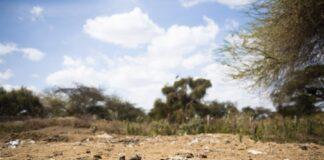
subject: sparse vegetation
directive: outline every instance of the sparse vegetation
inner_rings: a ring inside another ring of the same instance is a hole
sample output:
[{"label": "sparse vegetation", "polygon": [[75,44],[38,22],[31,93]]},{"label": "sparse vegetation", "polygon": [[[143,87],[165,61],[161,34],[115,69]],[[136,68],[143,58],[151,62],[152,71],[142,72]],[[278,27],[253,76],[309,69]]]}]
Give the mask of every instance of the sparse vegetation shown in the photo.
[{"label": "sparse vegetation", "polygon": [[[104,131],[108,133],[131,135],[179,135],[209,133],[232,133],[240,135],[248,135],[255,140],[268,140],[282,142],[312,142],[324,144],[324,121],[322,112],[310,115],[297,117],[291,116],[282,116],[281,110],[274,112],[268,109],[261,107],[252,108],[248,107],[243,108],[242,111],[238,110],[234,103],[229,102],[221,103],[215,100],[211,102],[204,102],[201,100],[204,96],[207,88],[212,85],[208,80],[202,79],[185,78],[177,81],[171,86],[165,86],[162,90],[163,94],[166,95],[166,103],[159,99],[155,102],[155,106],[147,116],[141,109],[135,108],[131,103],[124,101],[117,97],[104,95],[102,90],[77,84],[75,88],[65,88],[55,89],[54,92],[49,92],[39,98],[30,91],[24,88],[9,92],[9,95],[14,94],[16,98],[10,100],[11,104],[16,102],[22,106],[26,106],[35,101],[38,107],[41,111],[43,118],[34,118],[30,119],[30,117],[37,117],[41,114],[29,114],[26,116],[15,114],[14,118],[20,118],[24,121],[10,121],[6,120],[0,124],[0,135],[8,135],[13,133],[17,134],[54,126],[78,128],[88,128],[94,131]],[[22,112],[13,108],[17,113]],[[8,93],[3,90],[2,95]],[[74,116],[72,117],[64,117],[65,116]]]}]

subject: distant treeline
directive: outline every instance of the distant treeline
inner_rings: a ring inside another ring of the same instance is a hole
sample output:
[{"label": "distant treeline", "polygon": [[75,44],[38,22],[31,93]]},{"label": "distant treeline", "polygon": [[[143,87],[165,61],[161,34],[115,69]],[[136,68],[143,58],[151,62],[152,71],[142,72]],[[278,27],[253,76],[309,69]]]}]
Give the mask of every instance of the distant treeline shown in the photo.
[{"label": "distant treeline", "polygon": [[14,89],[7,92],[4,88],[0,88],[0,117],[14,117],[18,118],[27,117],[53,117],[76,116],[76,117],[91,116],[97,119],[137,121],[152,120],[166,120],[172,123],[185,123],[195,117],[213,119],[222,118],[229,115],[233,115],[242,114],[250,116],[253,120],[258,119],[263,119],[271,117],[276,114],[284,116],[300,116],[313,114],[321,112],[320,108],[315,109],[312,106],[310,111],[298,109],[299,104],[284,106],[278,106],[276,113],[264,107],[245,107],[240,111],[234,103],[230,102],[225,102],[221,103],[216,100],[210,102],[206,102],[202,100],[206,93],[207,89],[213,86],[209,80],[200,78],[194,79],[189,77],[178,80],[172,85],[163,87],[162,92],[165,97],[165,102],[158,98],[155,102],[153,108],[146,114],[142,109],[134,107],[135,105],[116,96],[109,95],[105,95],[102,90],[94,87],[90,87],[82,85],[76,85],[70,88],[53,88],[37,95],[26,88]]}]

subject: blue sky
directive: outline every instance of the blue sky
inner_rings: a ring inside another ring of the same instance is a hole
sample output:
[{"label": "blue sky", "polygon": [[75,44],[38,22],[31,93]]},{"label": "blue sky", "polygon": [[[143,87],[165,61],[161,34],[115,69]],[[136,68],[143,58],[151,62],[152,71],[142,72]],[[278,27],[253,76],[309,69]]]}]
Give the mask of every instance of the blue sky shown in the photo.
[{"label": "blue sky", "polygon": [[248,91],[244,88],[245,84],[231,80],[227,75],[229,69],[217,62],[218,53],[214,52],[225,39],[231,41],[237,41],[234,36],[230,36],[230,31],[243,26],[249,20],[243,12],[245,8],[252,0],[153,0],[30,0],[1,0],[0,5],[0,84],[10,89],[23,85],[39,92],[44,89],[56,86],[72,86],[75,82],[104,88],[108,94],[116,94],[146,109],[150,109],[155,98],[161,97],[160,89],[163,85],[172,83],[177,75],[184,77],[188,76],[208,78],[212,81],[213,87],[208,92],[207,100],[217,99],[221,101],[231,100],[237,103],[240,107],[249,105],[271,107],[269,100],[262,94],[258,92]]}]

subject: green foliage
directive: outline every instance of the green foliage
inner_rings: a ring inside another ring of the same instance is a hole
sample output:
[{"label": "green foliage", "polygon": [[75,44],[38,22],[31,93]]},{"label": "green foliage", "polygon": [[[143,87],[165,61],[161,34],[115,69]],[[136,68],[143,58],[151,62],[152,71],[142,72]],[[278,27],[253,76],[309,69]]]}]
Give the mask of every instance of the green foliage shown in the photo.
[{"label": "green foliage", "polygon": [[72,88],[59,88],[55,90],[55,93],[60,94],[58,93],[66,94],[68,98],[67,109],[68,113],[71,115],[82,115],[86,114],[89,107],[92,107],[97,106],[97,103],[104,100],[104,96],[102,92],[102,90],[92,87],[88,87],[83,85],[76,85],[76,87]]},{"label": "green foliage", "polygon": [[[300,115],[304,113],[308,114],[315,111],[314,106],[314,102],[323,101],[323,95],[318,96],[316,91],[323,93],[323,81],[324,37],[324,32],[323,28],[324,24],[324,2],[317,0],[303,0],[299,1],[285,0],[264,0],[255,2],[248,12],[253,21],[242,31],[235,36],[228,40],[220,52],[228,53],[230,58],[224,61],[233,69],[232,73],[233,78],[242,79],[249,79],[255,82],[255,86],[259,86],[270,91],[274,104],[282,108],[287,106],[285,104],[292,102],[296,103],[293,108],[304,107],[304,109],[297,109],[298,113],[293,113]],[[312,91],[309,92],[310,87]]]},{"label": "green foliage", "polygon": [[149,115],[154,119],[166,119],[171,122],[183,123],[187,121],[191,118],[195,116],[195,115],[204,116],[208,113],[208,109],[206,105],[201,102],[201,100],[205,95],[208,88],[211,87],[211,81],[204,79],[199,79],[194,80],[194,79],[190,77],[188,78],[184,78],[174,82],[174,84],[170,86],[166,86],[162,88],[162,92],[166,97],[166,101],[164,102],[160,99],[156,100],[154,104],[154,108],[150,111]]},{"label": "green foliage", "polygon": [[281,87],[280,89],[272,93],[272,98],[275,104],[279,105],[277,108],[279,113],[280,113],[284,116],[297,116],[308,115],[321,111],[315,105],[316,103],[324,101],[324,65],[317,65],[313,66],[309,66],[302,70],[296,72],[291,76],[287,80]]},{"label": "green foliage", "polygon": [[[139,121],[145,119],[145,114],[143,110],[135,107],[134,105],[115,96],[104,95],[102,90],[94,87],[90,87],[82,85],[76,85],[75,87],[69,88],[57,88],[54,92],[56,96],[47,96],[50,98],[44,99],[51,103],[49,108],[55,108],[54,111],[59,110],[60,106],[52,102],[55,100],[54,102],[61,102],[60,105],[64,104],[67,111],[69,115],[78,116],[95,115],[97,118],[111,120],[120,120],[135,121]],[[58,99],[59,94],[66,95],[65,101],[63,98]]]},{"label": "green foliage", "polygon": [[31,116],[36,117],[45,115],[44,114],[44,108],[40,102],[39,98],[32,93],[33,92],[25,88],[15,89],[10,91],[6,91],[4,88],[0,87],[0,116]]},{"label": "green foliage", "polygon": [[57,117],[66,116],[67,114],[67,110],[66,108],[67,102],[65,101],[60,97],[52,93],[48,93],[41,97],[41,102],[43,105],[45,109],[46,113],[48,117]]},{"label": "green foliage", "polygon": [[139,108],[135,108],[134,105],[126,101],[122,101],[120,98],[111,96],[106,96],[105,101],[105,105],[104,110],[108,112],[110,118],[108,119],[115,120],[119,120],[136,121],[140,121],[144,119],[146,115],[145,114],[143,110]]}]

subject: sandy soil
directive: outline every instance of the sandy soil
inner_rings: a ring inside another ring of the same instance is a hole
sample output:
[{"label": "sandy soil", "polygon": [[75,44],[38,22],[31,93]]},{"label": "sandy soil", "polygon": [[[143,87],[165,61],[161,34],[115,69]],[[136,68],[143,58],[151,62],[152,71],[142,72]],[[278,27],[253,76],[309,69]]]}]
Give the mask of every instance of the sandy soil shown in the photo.
[{"label": "sandy soil", "polygon": [[[1,138],[0,159],[8,159],[23,160],[21,159],[37,160],[54,159],[59,160],[63,159],[70,160],[82,160],[103,159],[114,160],[123,159],[119,157],[125,156],[127,160],[133,158],[133,160],[141,159],[148,160],[192,160],[196,159],[217,160],[262,160],[266,159],[277,160],[324,160],[324,146],[313,144],[298,144],[294,143],[280,144],[272,142],[256,142],[244,136],[241,143],[237,135],[225,134],[207,134],[180,136],[157,136],[153,137],[139,136],[132,136],[112,135],[101,132],[92,133],[89,129],[80,129],[51,127],[18,135],[13,135]],[[12,140],[18,139],[17,142]],[[138,155],[138,157],[133,156]]]}]

